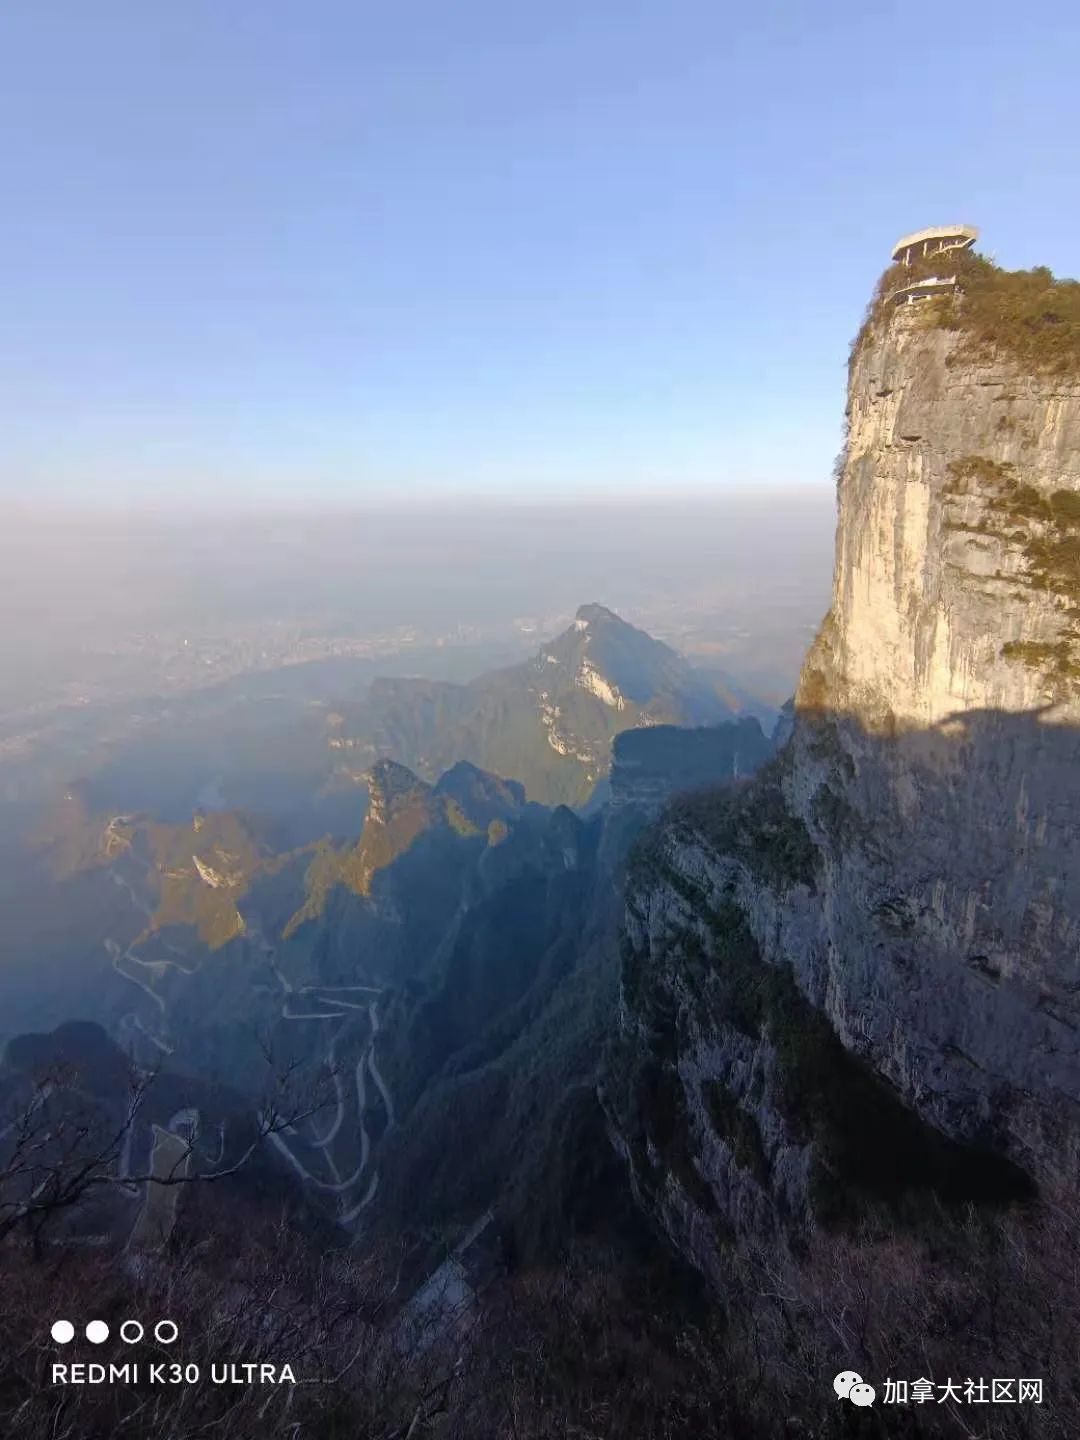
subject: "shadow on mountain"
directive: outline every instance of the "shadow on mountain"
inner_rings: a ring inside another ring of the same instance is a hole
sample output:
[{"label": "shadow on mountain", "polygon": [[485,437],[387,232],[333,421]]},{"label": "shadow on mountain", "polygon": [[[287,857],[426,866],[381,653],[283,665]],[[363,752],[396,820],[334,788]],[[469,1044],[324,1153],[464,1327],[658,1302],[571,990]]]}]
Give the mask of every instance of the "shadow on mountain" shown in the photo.
[{"label": "shadow on mountain", "polygon": [[[953,1206],[1031,1200],[1038,1185],[1076,1185],[1080,1130],[1080,1007],[1075,966],[1080,927],[1080,825],[1076,805],[1080,734],[1051,706],[1034,713],[966,712],[927,729],[901,728],[888,718],[872,732],[855,716],[803,709],[787,746],[747,784],[682,796],[637,840],[626,887],[631,940],[624,947],[620,991],[628,1012],[605,1079],[605,1099],[640,1192],[657,1217],[671,1212],[664,1188],[673,1175],[692,1210],[739,1234],[798,1233],[806,1223],[856,1224],[872,1205],[886,1204],[899,1222],[919,1194]],[[692,1240],[705,1269],[728,1242]]]},{"label": "shadow on mountain", "polygon": [[[379,870],[366,896],[336,883],[275,961],[312,966],[320,984],[351,983],[374,951],[385,965],[376,1056],[396,1110],[373,1126],[380,1186],[364,1217],[363,1246],[398,1252],[403,1231],[421,1239],[395,1271],[405,1294],[421,1293],[432,1257],[443,1258],[494,1206],[503,1270],[468,1301],[498,1328],[469,1342],[490,1390],[505,1352],[545,1355],[544,1395],[586,1413],[580,1387],[608,1406],[636,1374],[651,1376],[647,1405],[677,1390],[686,1414],[667,1433],[844,1436],[848,1423],[820,1378],[852,1364],[876,1378],[892,1369],[1065,1375],[1074,1331],[1064,1280],[1053,1293],[1053,1335],[1037,1306],[1052,1288],[1051,1261],[1071,1276],[1075,1243],[1050,1203],[1075,1156],[1077,1032],[1075,963],[1080,871],[1074,800],[1080,735],[1040,715],[969,714],[926,731],[868,730],[853,717],[803,711],[788,746],[747,781],[733,762],[735,733],[689,740],[726,779],[671,798],[662,761],[678,733],[626,741],[631,765],[612,786],[621,799],[596,817],[526,806],[466,769],[438,789],[390,771],[379,826],[398,805],[420,805],[429,821]],[[116,1054],[93,1027],[73,1026],[58,1037],[25,1037],[9,1052],[23,1069],[77,1062],[108,1089],[121,1074]],[[323,1296],[357,1283],[352,1251],[348,1278],[322,1272]],[[709,1305],[680,1264],[693,1263],[715,1287]],[[665,1308],[649,1318],[632,1305],[635,1289]],[[686,780],[685,755],[673,750],[675,790]],[[630,1337],[611,1333],[616,1316],[632,1316]],[[708,1363],[679,1369],[697,1345]],[[781,1417],[807,1415],[802,1431]]]}]

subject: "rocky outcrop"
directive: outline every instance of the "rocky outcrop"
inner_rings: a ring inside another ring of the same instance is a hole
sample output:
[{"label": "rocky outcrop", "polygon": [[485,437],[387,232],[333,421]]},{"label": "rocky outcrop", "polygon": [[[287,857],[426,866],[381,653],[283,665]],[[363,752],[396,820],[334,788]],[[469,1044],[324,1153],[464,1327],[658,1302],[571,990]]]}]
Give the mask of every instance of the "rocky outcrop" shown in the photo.
[{"label": "rocky outcrop", "polygon": [[[432,785],[418,778],[410,769],[392,760],[380,760],[367,771],[368,811],[358,843],[338,852],[327,846],[318,851],[308,871],[305,902],[284,928],[288,939],[305,923],[322,917],[330,890],[339,886],[365,898],[372,897],[377,881],[425,840],[443,841],[487,835],[494,825],[496,836],[523,813],[526,805],[523,788],[461,761]],[[390,913],[397,908],[389,902]]]},{"label": "rocky outcrop", "polygon": [[629,885],[624,936],[621,1034],[604,1092],[614,1140],[627,1159],[640,1197],[699,1268],[713,1272],[726,1235],[788,1233],[813,1217],[835,1216],[867,1199],[890,1203],[913,1188],[975,1199],[1021,1193],[1027,1182],[1074,1185],[1080,1173],[1080,813],[1075,805],[1080,736],[1080,380],[1022,365],[1011,350],[975,351],[965,330],[961,319],[935,306],[877,310],[852,353],[832,606],[803,669],[793,729],[778,760],[738,794],[678,805],[640,848]]}]

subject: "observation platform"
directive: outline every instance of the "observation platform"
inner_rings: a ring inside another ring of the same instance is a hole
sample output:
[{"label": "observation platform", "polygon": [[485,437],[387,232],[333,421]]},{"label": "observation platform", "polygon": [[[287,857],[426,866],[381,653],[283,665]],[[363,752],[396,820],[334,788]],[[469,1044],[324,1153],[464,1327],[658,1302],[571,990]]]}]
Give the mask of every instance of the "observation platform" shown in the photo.
[{"label": "observation platform", "polygon": [[[892,250],[892,262],[910,267],[913,262],[940,255],[947,261],[949,254],[968,249],[976,242],[979,233],[976,227],[964,224],[955,224],[928,228],[905,236],[898,240]],[[957,276],[945,274],[924,276],[908,285],[898,287],[890,293],[889,299],[898,305],[908,305],[953,292],[957,289]]]},{"label": "observation platform", "polygon": [[892,251],[892,262],[910,265],[913,261],[944,252],[970,248],[978,238],[979,232],[976,227],[964,224],[955,224],[928,228],[905,236],[896,242]]}]

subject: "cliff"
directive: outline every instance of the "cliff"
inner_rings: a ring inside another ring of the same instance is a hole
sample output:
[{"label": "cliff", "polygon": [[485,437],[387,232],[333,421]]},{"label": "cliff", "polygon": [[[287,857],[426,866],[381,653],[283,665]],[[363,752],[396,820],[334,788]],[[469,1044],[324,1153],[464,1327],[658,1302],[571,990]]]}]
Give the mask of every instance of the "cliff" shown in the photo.
[{"label": "cliff", "polygon": [[1012,276],[973,256],[957,265],[969,294],[909,307],[890,305],[887,273],[851,356],[832,606],[802,671],[793,730],[780,756],[741,791],[678,803],[639,846],[629,879],[623,940],[621,1030],[603,1090],[614,1142],[628,1163],[637,1195],[684,1253],[719,1283],[731,1237],[795,1236],[915,1197],[998,1202],[1043,1187],[1075,1187],[1080,1167],[1080,814],[1074,805],[1080,752],[1080,291],[1040,271]]},{"label": "cliff", "polygon": [[1080,711],[1076,669],[1080,594],[1080,378],[1024,372],[1009,356],[976,361],[966,356],[962,331],[932,326],[904,306],[862,335],[851,360],[848,403],[848,439],[839,485],[839,517],[832,611],[803,672],[800,704],[851,713],[873,728],[886,722],[927,728],[976,709],[1028,714],[1053,701],[1055,724],[1075,723]]}]

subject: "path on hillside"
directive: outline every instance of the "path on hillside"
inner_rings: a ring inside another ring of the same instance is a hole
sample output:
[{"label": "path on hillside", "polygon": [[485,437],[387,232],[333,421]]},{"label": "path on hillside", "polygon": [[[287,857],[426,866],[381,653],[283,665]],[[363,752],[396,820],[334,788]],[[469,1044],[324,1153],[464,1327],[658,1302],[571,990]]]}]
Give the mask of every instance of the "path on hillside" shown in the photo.
[{"label": "path on hillside", "polygon": [[[320,1151],[335,1179],[327,1180],[314,1175],[282,1133],[275,1132],[268,1137],[275,1148],[303,1181],[325,1193],[339,1196],[339,1222],[350,1225],[376,1195],[379,1175],[375,1171],[361,1199],[348,1206],[349,1193],[366,1174],[371,1157],[372,1144],[365,1120],[368,1075],[378,1090],[387,1114],[387,1129],[396,1122],[392,1095],[374,1057],[374,1046],[380,1027],[378,1000],[383,990],[371,985],[332,986],[307,985],[298,990],[289,985],[284,997],[281,1014],[283,1020],[344,1020],[332,1035],[323,1061],[329,1069],[334,1089],[335,1112],[324,1134],[313,1133],[309,1141],[311,1148]],[[343,1180],[339,1175],[332,1148],[344,1125],[350,1100],[337,1059],[338,1043],[354,1012],[367,1010],[369,1029],[367,1041],[353,1069],[357,1124],[359,1128],[360,1156],[354,1172]],[[289,1000],[308,995],[310,1008],[300,1011],[292,1009]],[[339,997],[362,993],[375,997],[361,1003]]]},{"label": "path on hillside", "polygon": [[[294,986],[278,964],[276,947],[267,940],[256,917],[244,916],[246,937],[267,963],[281,989],[281,1021],[325,1023],[329,1032],[324,1055],[311,1057],[316,1069],[325,1064],[332,1078],[334,1114],[321,1135],[312,1119],[309,1138],[292,1129],[268,1135],[271,1144],[305,1184],[339,1197],[339,1220],[348,1224],[375,1198],[379,1175],[374,1174],[358,1202],[349,1205],[350,1193],[366,1175],[373,1145],[365,1123],[368,1075],[376,1088],[386,1112],[388,1130],[396,1122],[392,1094],[375,1060],[374,1047],[380,1028],[378,1005],[384,987],[367,984]],[[159,1022],[167,1016],[166,998],[155,988],[170,968],[191,976],[200,967],[183,964],[184,954],[162,938],[160,947],[181,958],[147,958],[137,952],[147,939],[146,927],[126,946],[109,936],[104,942],[116,972],[147,995],[153,1002]],[[339,1043],[359,1013],[367,1014],[369,1033],[353,1072],[353,1086],[347,1088],[337,1056]],[[334,1152],[355,1095],[360,1151],[358,1163],[349,1177],[341,1178]],[[163,1054],[172,1054],[164,1022],[159,1030],[133,1010],[121,1018],[120,1027],[137,1033]],[[150,925],[155,911],[140,894],[136,882],[115,865],[109,870],[113,883],[126,892],[135,910]],[[298,1155],[289,1135],[322,1155],[331,1179],[316,1176]],[[149,879],[153,874],[153,862],[127,845],[125,857]],[[109,838],[128,817],[117,816],[105,827]]]},{"label": "path on hillside", "polygon": [[[164,959],[148,960],[136,953],[145,936],[145,927],[128,945],[123,946],[112,937],[105,937],[104,944],[115,972],[140,989],[154,1001],[162,1017],[166,1012],[165,1000],[154,988],[151,981],[162,976],[170,966],[189,974],[193,971],[173,960]],[[109,872],[112,882],[127,893],[133,906],[149,925],[153,916],[153,909],[138,893],[132,881],[114,863]],[[132,1011],[120,1018],[119,1027],[137,1030],[161,1052],[167,1054],[173,1050],[162,1034],[156,1034],[136,1012]],[[149,876],[153,869],[151,861],[137,855],[131,846],[126,845],[126,855]],[[111,845],[116,825],[132,817],[116,816],[106,826],[107,848]],[[138,968],[148,973],[148,979],[128,969],[124,965]],[[166,945],[174,954],[179,953],[170,945]]]}]

